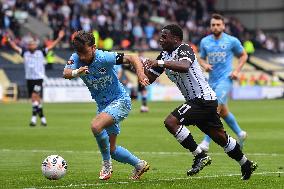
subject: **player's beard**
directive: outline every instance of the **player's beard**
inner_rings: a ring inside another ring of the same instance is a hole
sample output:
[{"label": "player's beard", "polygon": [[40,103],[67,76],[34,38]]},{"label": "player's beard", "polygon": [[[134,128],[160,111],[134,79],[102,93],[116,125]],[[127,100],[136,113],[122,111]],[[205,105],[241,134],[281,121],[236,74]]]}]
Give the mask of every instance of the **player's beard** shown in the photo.
[{"label": "player's beard", "polygon": [[214,32],[213,33],[214,37],[218,39],[218,37],[219,39],[222,33],[222,31],[216,31]]}]

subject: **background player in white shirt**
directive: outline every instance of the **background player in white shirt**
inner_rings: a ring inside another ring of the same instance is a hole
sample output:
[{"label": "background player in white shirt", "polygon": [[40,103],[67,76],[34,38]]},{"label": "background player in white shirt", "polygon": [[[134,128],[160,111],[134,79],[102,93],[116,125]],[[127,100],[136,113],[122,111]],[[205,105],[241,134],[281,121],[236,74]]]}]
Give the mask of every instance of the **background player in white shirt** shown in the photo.
[{"label": "background player in white shirt", "polygon": [[25,72],[25,76],[27,83],[28,94],[31,99],[32,103],[32,115],[30,123],[30,126],[36,126],[37,114],[41,119],[41,126],[47,126],[47,122],[43,112],[42,93],[43,95],[43,80],[45,76],[45,64],[46,62],[45,57],[48,51],[54,48],[61,40],[65,34],[63,30],[61,30],[58,35],[58,38],[50,45],[44,48],[40,49],[38,46],[38,42],[34,39],[30,39],[27,45],[27,49],[21,48],[13,41],[9,37],[8,41],[11,47],[22,56],[24,60]]}]

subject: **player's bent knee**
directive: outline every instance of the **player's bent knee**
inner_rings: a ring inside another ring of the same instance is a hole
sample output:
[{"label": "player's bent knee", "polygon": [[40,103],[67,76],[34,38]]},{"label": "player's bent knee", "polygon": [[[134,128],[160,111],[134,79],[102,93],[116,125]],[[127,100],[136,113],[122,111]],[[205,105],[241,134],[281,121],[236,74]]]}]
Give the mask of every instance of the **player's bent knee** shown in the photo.
[{"label": "player's bent knee", "polygon": [[102,129],[101,128],[99,124],[98,124],[94,121],[92,121],[91,125],[91,129],[94,134],[96,134],[100,133]]},{"label": "player's bent knee", "polygon": [[167,128],[169,132],[174,133],[178,126],[176,119],[171,115],[167,117],[164,122],[165,127]]}]

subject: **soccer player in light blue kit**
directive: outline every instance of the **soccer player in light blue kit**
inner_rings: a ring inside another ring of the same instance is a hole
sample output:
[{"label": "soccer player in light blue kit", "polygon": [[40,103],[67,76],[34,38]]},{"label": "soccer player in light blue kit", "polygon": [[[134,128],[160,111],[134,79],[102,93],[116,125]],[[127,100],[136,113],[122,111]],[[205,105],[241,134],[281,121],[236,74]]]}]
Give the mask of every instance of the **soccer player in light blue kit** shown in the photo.
[{"label": "soccer player in light blue kit", "polygon": [[116,139],[120,131],[119,123],[126,118],[131,108],[131,100],[128,94],[125,90],[123,86],[119,81],[114,66],[117,64],[132,64],[135,68],[140,83],[145,86],[149,84],[149,81],[143,70],[142,64],[137,56],[129,55],[124,55],[123,53],[107,52],[96,49],[94,36],[90,32],[78,31],[74,36],[72,43],[76,52],[72,54],[66,65],[62,76],[67,79],[72,79],[78,77],[82,79],[90,91],[92,98],[96,101],[98,108],[97,114],[91,123],[91,128],[99,147],[103,161],[103,165],[100,174],[99,179],[106,180],[110,178],[112,174],[112,167],[111,158],[119,162],[129,164],[135,167],[131,177],[131,179],[139,179],[143,173],[149,169],[149,164],[145,161],[138,158],[126,149],[121,146],[116,145]]},{"label": "soccer player in light blue kit", "polygon": [[[205,37],[201,40],[200,47],[200,63],[203,68],[209,73],[209,84],[215,92],[217,96],[218,102],[218,106],[217,110],[220,115],[238,137],[241,148],[243,147],[243,143],[247,136],[247,133],[241,129],[236,120],[234,116],[229,110],[227,104],[228,93],[229,93],[232,87],[233,81],[238,78],[238,75],[241,70],[247,59],[247,54],[238,39],[223,32],[225,28],[224,19],[221,15],[217,14],[213,14],[210,21],[210,27],[212,34]],[[209,150],[210,137],[206,135],[202,142],[198,145],[205,151]],[[239,62],[237,68],[233,71],[233,58],[235,54],[238,58]],[[206,63],[206,56],[208,60],[208,63]]]}]

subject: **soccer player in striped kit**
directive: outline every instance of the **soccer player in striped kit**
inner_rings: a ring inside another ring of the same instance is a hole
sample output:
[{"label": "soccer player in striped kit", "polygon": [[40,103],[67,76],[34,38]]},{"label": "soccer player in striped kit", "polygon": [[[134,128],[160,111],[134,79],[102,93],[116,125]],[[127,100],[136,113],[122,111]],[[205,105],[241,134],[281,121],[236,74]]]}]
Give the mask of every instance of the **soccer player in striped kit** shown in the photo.
[{"label": "soccer player in striped kit", "polygon": [[50,45],[43,49],[38,48],[38,42],[32,38],[28,40],[27,49],[22,48],[16,45],[15,42],[8,38],[8,41],[11,47],[22,56],[24,60],[25,76],[27,83],[28,94],[31,99],[32,103],[32,115],[30,123],[30,127],[36,126],[37,119],[37,115],[40,117],[42,126],[47,126],[47,122],[43,112],[42,93],[43,95],[43,80],[45,76],[45,66],[44,68],[46,62],[45,57],[48,51],[52,49],[58,44],[65,34],[63,30],[61,30],[58,35],[58,38]]},{"label": "soccer player in striped kit", "polygon": [[257,168],[257,164],[247,159],[236,140],[230,136],[225,132],[217,110],[218,103],[216,95],[207,82],[202,72],[199,64],[193,51],[189,45],[182,43],[183,37],[182,29],[177,25],[172,24],[164,27],[161,32],[159,41],[163,50],[156,60],[147,59],[145,62],[145,72],[151,83],[165,71],[170,80],[175,83],[186,100],[187,101],[178,107],[169,115],[167,117],[164,122],[166,128],[184,148],[188,149],[195,157],[192,167],[187,171],[187,175],[191,176],[196,174],[206,166],[211,164],[211,158],[198,146],[190,132],[184,125],[195,125],[203,132],[211,137],[215,143],[222,147],[227,155],[238,162],[241,167],[242,177],[243,181],[249,179],[254,170]]},{"label": "soccer player in striped kit", "polygon": [[[241,129],[236,120],[234,115],[230,112],[227,103],[228,94],[232,88],[233,80],[237,80],[238,75],[241,70],[247,59],[247,54],[244,49],[241,43],[238,39],[223,32],[225,28],[224,19],[221,15],[217,14],[213,14],[210,21],[210,27],[212,34],[205,37],[201,40],[200,47],[200,58],[199,62],[202,67],[209,73],[209,83],[210,87],[214,90],[217,96],[218,102],[218,112],[227,124],[238,137],[238,142],[242,148],[245,140],[247,136],[247,133]],[[199,146],[205,151],[209,151],[209,146],[211,139],[207,134]],[[238,58],[238,66],[233,71],[233,58],[235,54]],[[207,57],[208,63],[205,62]]]}]

